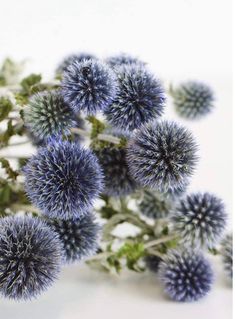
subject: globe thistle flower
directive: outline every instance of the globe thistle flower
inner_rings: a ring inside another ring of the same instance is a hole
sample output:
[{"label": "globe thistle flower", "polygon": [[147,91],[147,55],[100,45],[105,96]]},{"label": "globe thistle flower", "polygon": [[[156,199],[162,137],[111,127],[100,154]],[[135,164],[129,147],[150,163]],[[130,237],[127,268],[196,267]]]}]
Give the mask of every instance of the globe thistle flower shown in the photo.
[{"label": "globe thistle flower", "polygon": [[140,203],[139,204],[139,208],[141,213],[149,218],[156,220],[157,219],[164,218],[168,217],[170,210],[171,210],[172,204],[170,200],[165,198],[161,194],[147,190],[145,190],[144,193],[143,197]]},{"label": "globe thistle flower", "polygon": [[213,279],[213,273],[210,264],[204,257],[200,252],[192,251],[170,250],[163,260],[160,264],[159,269],[159,275],[164,286],[166,294],[172,299],[176,301],[187,302],[195,301],[205,296],[210,290],[212,285]]},{"label": "globe thistle flower", "polygon": [[233,239],[232,234],[228,234],[224,239],[221,244],[221,254],[223,259],[224,267],[228,277],[231,279],[233,278]]},{"label": "globe thistle flower", "polygon": [[196,119],[201,117],[211,112],[212,108],[213,110],[214,95],[210,87],[202,83],[194,81],[190,81],[182,84],[176,89],[171,88],[171,92],[173,99],[174,104],[179,115],[185,118],[190,119]]},{"label": "globe thistle flower", "polygon": [[0,292],[4,297],[12,299],[30,299],[38,295],[49,287],[57,277],[60,269],[61,259],[61,244],[56,234],[42,221],[37,218],[27,217],[7,217],[0,219]]},{"label": "globe thistle flower", "polygon": [[173,193],[183,189],[188,183],[188,179],[192,174],[197,160],[196,153],[196,144],[190,132],[173,122],[164,121],[160,122],[156,122],[141,128],[140,130],[136,132],[129,142],[127,154],[127,161],[132,175],[134,179],[144,186],[148,186],[155,189],[161,193]]},{"label": "globe thistle flower", "polygon": [[175,230],[179,233],[181,237],[183,242],[197,247],[200,246],[206,246],[212,248],[214,244],[216,244],[221,237],[225,228],[226,222],[226,216],[223,203],[220,199],[213,195],[208,193],[198,193],[189,195],[184,199],[180,201],[172,216],[172,221],[173,221]]},{"label": "globe thistle flower", "polygon": [[[110,144],[107,144],[94,150],[97,156],[104,173],[104,185],[105,185],[103,193],[109,196],[124,196],[132,193],[137,189],[137,184],[130,174],[129,169],[127,165],[126,158],[126,147],[118,146]],[[110,133],[113,136],[121,138],[128,138],[127,134],[121,133],[115,130],[111,130]]]},{"label": "globe thistle flower", "polygon": [[140,64],[121,65],[116,71],[119,88],[117,95],[113,103],[103,111],[107,119],[113,126],[123,130],[130,131],[140,127],[140,125],[144,124],[162,115],[165,101],[165,94],[162,86],[160,82]]},{"label": "globe thistle flower", "polygon": [[71,143],[67,141],[56,141],[49,143],[45,148],[39,148],[38,153],[29,160],[23,170],[25,177],[25,190],[32,203],[41,210],[43,214],[51,218],[68,219],[75,219],[80,217],[86,213],[102,189],[102,173],[96,157],[90,150],[83,149],[76,143]]},{"label": "globe thistle flower", "polygon": [[159,257],[155,255],[149,255],[144,258],[145,264],[147,269],[154,273],[158,273],[159,269],[160,262],[163,260]]},{"label": "globe thistle flower", "polygon": [[80,260],[85,257],[89,256],[93,254],[97,251],[98,247],[98,240],[100,231],[100,227],[96,221],[94,214],[89,213],[76,220],[49,220],[48,223],[59,236],[63,247],[64,254],[64,258],[65,262],[72,262]]},{"label": "globe thistle flower", "polygon": [[67,69],[63,74],[62,85],[62,91],[65,101],[69,103],[75,112],[82,111],[86,112],[88,114],[94,114],[98,111],[104,110],[108,106],[111,104],[116,94],[116,79],[114,74],[112,70],[106,65],[98,61],[94,60],[85,60],[80,63],[76,61],[70,65]]},{"label": "globe thistle flower", "polygon": [[64,58],[62,62],[61,62],[57,68],[56,73],[56,74],[60,75],[61,74],[65,71],[66,71],[69,66],[76,61],[77,62],[79,63],[85,60],[96,60],[97,58],[93,55],[89,53],[80,53],[78,54],[72,54]]},{"label": "globe thistle flower", "polygon": [[138,58],[130,56],[131,55],[124,54],[120,54],[118,55],[112,56],[106,59],[106,63],[111,67],[114,68],[118,67],[122,65],[128,65],[133,63],[137,64],[141,64],[144,65],[144,62],[140,61]]},{"label": "globe thistle flower", "polygon": [[24,110],[24,121],[26,126],[33,135],[38,141],[45,141],[53,136],[62,135],[66,135],[70,134],[70,129],[76,125],[75,116],[68,104],[64,102],[63,98],[58,91],[49,91],[45,92],[41,92],[34,95],[30,98],[28,106]]}]

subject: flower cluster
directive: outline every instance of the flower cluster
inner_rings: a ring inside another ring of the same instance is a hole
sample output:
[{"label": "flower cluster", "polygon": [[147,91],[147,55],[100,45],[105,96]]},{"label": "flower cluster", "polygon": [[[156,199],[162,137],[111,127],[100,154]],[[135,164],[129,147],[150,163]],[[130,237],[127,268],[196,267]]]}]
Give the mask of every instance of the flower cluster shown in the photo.
[{"label": "flower cluster", "polygon": [[[5,108],[0,114],[0,120],[6,121],[6,130],[0,139],[0,146],[8,146],[12,136],[25,134],[33,143],[36,148],[32,157],[19,161],[19,168],[15,171],[8,160],[0,158],[0,163],[7,177],[0,180],[0,294],[11,299],[30,299],[37,296],[54,282],[62,266],[85,259],[92,268],[120,272],[123,267],[140,272],[147,269],[160,278],[166,293],[171,299],[179,301],[195,301],[205,296],[210,291],[214,277],[211,266],[205,255],[210,252],[221,255],[227,275],[232,278],[232,236],[223,237],[226,229],[227,216],[224,203],[216,194],[197,192],[188,195],[188,188],[198,162],[197,144],[194,136],[187,128],[173,121],[161,119],[166,106],[167,94],[160,80],[143,61],[129,55],[122,54],[101,60],[92,54],[82,53],[66,57],[56,69],[56,83],[41,83],[41,77],[33,75],[21,80],[19,92],[12,91],[16,102],[0,99],[0,107]],[[201,83],[192,81],[170,90],[178,113],[187,118],[198,118],[212,110],[214,98],[210,88]],[[118,226],[130,228],[128,234],[118,232]],[[20,104],[22,109],[14,120]],[[99,220],[104,224],[101,230]]]}]

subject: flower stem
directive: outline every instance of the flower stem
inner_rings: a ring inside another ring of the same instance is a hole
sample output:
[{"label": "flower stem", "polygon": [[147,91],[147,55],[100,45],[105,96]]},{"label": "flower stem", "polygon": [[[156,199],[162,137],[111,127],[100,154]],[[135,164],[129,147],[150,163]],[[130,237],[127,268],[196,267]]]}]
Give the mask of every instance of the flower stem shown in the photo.
[{"label": "flower stem", "polygon": [[171,235],[165,236],[164,237],[154,240],[148,242],[144,245],[146,249],[150,248],[151,247],[157,246],[158,245],[172,240],[177,238],[178,236],[175,234]]}]

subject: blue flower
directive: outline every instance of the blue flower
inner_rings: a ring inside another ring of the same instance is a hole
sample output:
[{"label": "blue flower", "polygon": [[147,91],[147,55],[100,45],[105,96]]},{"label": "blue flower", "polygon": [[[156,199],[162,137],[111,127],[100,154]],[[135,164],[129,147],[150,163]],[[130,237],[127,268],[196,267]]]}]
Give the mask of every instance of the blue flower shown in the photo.
[{"label": "blue flower", "polygon": [[204,257],[200,252],[192,251],[184,250],[186,251],[178,250],[170,250],[164,258],[164,261],[161,262],[159,268],[159,275],[164,286],[166,294],[172,299],[178,301],[185,302],[189,302],[198,300],[205,296],[210,290],[212,285],[213,279],[213,274],[212,269],[210,264]]},{"label": "blue flower", "polygon": [[117,95],[113,103],[105,109],[104,114],[106,115],[107,119],[113,126],[124,130],[131,131],[152,120],[158,118],[162,115],[165,102],[165,94],[162,86],[159,80],[158,80],[150,73],[147,70],[143,65],[137,64],[130,64],[128,65],[123,65],[116,69],[115,71],[117,75],[119,88]]},{"label": "blue flower", "polygon": [[70,107],[65,103],[61,94],[57,91],[50,91],[38,93],[32,96],[29,101],[28,106],[24,108],[24,121],[26,126],[34,137],[39,141],[45,141],[52,136],[63,135],[70,135],[70,129],[76,125],[76,120],[75,115]]},{"label": "blue flower", "polygon": [[64,58],[62,62],[59,65],[56,70],[56,74],[60,75],[61,74],[65,71],[66,71],[69,66],[75,61],[79,63],[85,60],[96,60],[97,58],[93,55],[89,53],[80,53],[78,54],[72,54]]},{"label": "blue flower", "polygon": [[27,217],[8,217],[0,219],[0,293],[5,297],[12,299],[30,299],[38,295],[49,287],[57,277],[60,269],[62,252],[61,249],[61,244],[56,234],[42,221],[37,218]]},{"label": "blue flower", "polygon": [[116,82],[116,78],[112,70],[106,65],[98,61],[94,60],[85,60],[80,63],[76,61],[71,64],[66,70],[63,74],[62,85],[62,93],[66,102],[73,108],[75,112],[82,111],[88,114],[94,114],[98,111],[101,111],[111,104],[116,94],[117,87]]},{"label": "blue flower", "polygon": [[146,216],[155,220],[157,219],[169,217],[168,216],[172,207],[172,203],[171,200],[167,199],[159,193],[147,190],[145,190],[143,194],[142,200],[140,201],[139,206],[140,213]]},{"label": "blue flower", "polygon": [[129,142],[127,154],[127,161],[132,175],[134,179],[144,186],[148,186],[155,189],[161,193],[173,193],[185,189],[189,178],[192,174],[197,160],[196,151],[197,148],[194,139],[189,131],[173,122],[163,121],[149,124],[145,127],[143,127],[133,135]]},{"label": "blue flower", "polygon": [[202,83],[194,81],[190,81],[188,82],[182,83],[179,87],[175,88],[176,89],[171,88],[171,92],[173,99],[174,104],[179,115],[185,118],[192,119],[196,119],[200,118],[209,113],[210,113],[214,106],[213,104],[214,100],[214,95],[210,87]]},{"label": "blue flower", "polygon": [[108,58],[107,58],[105,62],[111,66],[113,68],[114,68],[118,67],[122,65],[126,65],[134,63],[136,64],[140,64],[144,65],[145,63],[141,61],[137,58],[126,54],[117,54],[119,55],[112,56]]},{"label": "blue flower", "polygon": [[189,195],[184,199],[182,199],[174,210],[172,217],[172,221],[175,229],[179,234],[183,242],[196,247],[203,246],[211,248],[217,243],[223,234],[225,228],[226,222],[226,215],[224,209],[224,205],[222,200],[212,194],[206,193],[198,193]]},{"label": "blue flower", "polygon": [[[109,196],[125,196],[132,193],[136,190],[138,186],[136,182],[132,177],[129,170],[126,159],[126,147],[110,143],[106,143],[100,147],[94,148],[94,151],[97,156],[104,173],[104,185],[105,185],[103,193]],[[128,139],[129,137],[128,135],[122,132],[115,130],[107,130],[103,133],[107,133],[119,138]],[[98,144],[96,142],[95,146]]]},{"label": "blue flower", "polygon": [[68,219],[75,219],[80,217],[88,211],[102,189],[102,184],[103,176],[96,157],[91,151],[80,147],[77,143],[71,143],[67,141],[55,141],[50,143],[46,147],[38,149],[38,153],[29,160],[23,170],[25,175],[25,189],[32,203],[40,209],[43,214],[51,218]]},{"label": "blue flower", "polygon": [[63,247],[64,254],[64,258],[65,262],[72,262],[80,260],[95,253],[98,248],[98,241],[101,228],[95,220],[95,216],[91,212],[80,218],[75,220],[49,220],[48,223],[59,236]]}]

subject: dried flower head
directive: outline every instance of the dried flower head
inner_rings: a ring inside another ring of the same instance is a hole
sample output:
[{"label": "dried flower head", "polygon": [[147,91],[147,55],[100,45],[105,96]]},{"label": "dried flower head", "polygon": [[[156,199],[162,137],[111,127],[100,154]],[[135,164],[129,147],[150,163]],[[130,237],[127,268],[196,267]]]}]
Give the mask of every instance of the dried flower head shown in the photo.
[{"label": "dried flower head", "polygon": [[60,269],[61,259],[61,244],[56,234],[42,221],[37,218],[27,217],[7,217],[0,219],[0,292],[3,296],[12,299],[30,299],[38,295],[49,287],[57,277]]},{"label": "dried flower head", "polygon": [[213,104],[214,100],[214,95],[210,87],[200,82],[193,81],[189,81],[181,84],[180,86],[174,89],[172,87],[171,92],[173,99],[174,104],[179,115],[185,118],[191,119],[195,119],[200,118],[209,113],[210,113],[214,106]]},{"label": "dried flower head", "polygon": [[193,251],[171,250],[160,264],[159,269],[159,274],[162,282],[165,288],[166,294],[172,299],[178,301],[185,302],[189,302],[198,300],[205,296],[210,290],[212,285],[213,279],[213,273],[210,264],[204,257],[200,252]]},{"label": "dried flower head", "polygon": [[142,186],[148,186],[157,190],[161,193],[173,193],[185,188],[188,183],[188,179],[192,174],[197,160],[196,151],[197,148],[194,139],[189,131],[183,127],[173,122],[164,121],[152,123],[142,128],[134,134],[134,136],[130,139],[127,154],[127,161],[132,175]]},{"label": "dried flower head", "polygon": [[73,108],[75,112],[82,111],[88,114],[94,114],[98,111],[101,111],[111,104],[116,94],[117,86],[116,82],[116,78],[113,72],[107,65],[95,60],[85,60],[81,62],[76,61],[69,65],[63,74],[62,85],[62,93],[66,102]]},{"label": "dried flower head", "polygon": [[104,113],[107,119],[113,126],[127,131],[131,131],[152,120],[161,116],[162,115],[165,102],[165,94],[162,85],[143,65],[137,64],[130,64],[128,65],[123,65],[115,69],[117,76],[119,89],[115,99],[109,107],[105,109]]},{"label": "dried flower head", "polygon": [[65,262],[72,262],[80,260],[85,257],[89,256],[93,254],[97,251],[98,247],[98,242],[100,230],[100,225],[96,222],[94,214],[88,213],[77,220],[58,220],[52,219],[48,221],[49,224],[58,235],[63,247],[64,255]]},{"label": "dried flower head", "polygon": [[102,189],[102,182],[103,176],[96,156],[89,150],[82,148],[76,143],[71,143],[67,141],[53,141],[45,147],[38,150],[38,153],[29,160],[23,170],[25,175],[25,189],[32,203],[40,209],[42,213],[51,218],[72,219],[78,218],[87,212]]},{"label": "dried flower head", "polygon": [[222,200],[212,194],[206,193],[197,193],[189,195],[184,199],[181,200],[175,210],[172,216],[172,219],[176,232],[178,232],[183,242],[192,245],[196,247],[201,246],[205,246],[212,248],[214,244],[218,242],[222,235],[225,228],[226,222],[226,216]]}]

